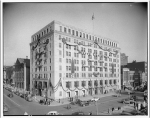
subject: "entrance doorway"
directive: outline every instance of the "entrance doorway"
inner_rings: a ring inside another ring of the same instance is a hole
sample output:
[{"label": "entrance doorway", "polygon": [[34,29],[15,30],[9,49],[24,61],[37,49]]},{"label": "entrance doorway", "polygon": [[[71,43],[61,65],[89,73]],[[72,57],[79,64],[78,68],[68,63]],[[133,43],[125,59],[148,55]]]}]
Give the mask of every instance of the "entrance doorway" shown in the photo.
[{"label": "entrance doorway", "polygon": [[84,97],[85,95],[85,90],[82,90],[83,94]]},{"label": "entrance doorway", "polygon": [[89,95],[92,95],[92,88],[89,88]]},{"label": "entrance doorway", "polygon": [[75,91],[75,96],[78,96],[78,91]]},{"label": "entrance doorway", "polygon": [[70,92],[67,92],[67,97],[70,97]]}]

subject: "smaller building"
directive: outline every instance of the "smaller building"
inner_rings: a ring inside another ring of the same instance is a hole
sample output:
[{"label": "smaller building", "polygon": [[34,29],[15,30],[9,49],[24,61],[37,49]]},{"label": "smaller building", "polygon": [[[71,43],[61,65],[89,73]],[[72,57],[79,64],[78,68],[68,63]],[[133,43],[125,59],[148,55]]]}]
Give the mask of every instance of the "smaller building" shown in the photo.
[{"label": "smaller building", "polygon": [[128,61],[128,55],[127,57],[125,53],[121,53],[121,66],[127,65]]},{"label": "smaller building", "polygon": [[14,83],[15,87],[20,88],[18,89],[22,89],[28,91],[30,90],[30,60],[29,59],[17,58],[15,65],[15,76]]}]

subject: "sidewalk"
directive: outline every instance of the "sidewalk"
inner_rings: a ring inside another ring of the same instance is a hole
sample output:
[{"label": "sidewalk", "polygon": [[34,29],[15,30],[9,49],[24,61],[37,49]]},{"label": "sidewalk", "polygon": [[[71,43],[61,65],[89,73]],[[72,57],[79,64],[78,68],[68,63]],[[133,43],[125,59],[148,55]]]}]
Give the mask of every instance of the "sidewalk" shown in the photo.
[{"label": "sidewalk", "polygon": [[[117,93],[113,92],[110,92],[112,93],[104,94],[94,95],[92,96],[88,95],[84,97],[83,96],[79,96],[78,99],[83,100],[89,100],[94,97],[98,97],[101,98],[114,95]],[[58,100],[56,100],[52,102],[51,103],[49,106],[58,106],[68,104],[71,102],[67,99],[69,98],[63,98],[65,99],[61,99],[59,104]],[[44,99],[44,97],[40,96],[36,96],[36,100],[35,98],[35,96],[33,100],[36,102],[39,102],[41,100],[39,99]]]}]

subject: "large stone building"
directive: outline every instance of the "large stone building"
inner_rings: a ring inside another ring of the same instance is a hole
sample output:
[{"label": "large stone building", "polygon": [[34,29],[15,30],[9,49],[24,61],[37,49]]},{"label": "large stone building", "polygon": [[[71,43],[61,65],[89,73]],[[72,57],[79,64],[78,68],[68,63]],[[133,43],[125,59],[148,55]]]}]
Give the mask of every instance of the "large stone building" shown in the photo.
[{"label": "large stone building", "polygon": [[103,94],[121,88],[120,71],[120,50],[118,42],[90,33],[74,27],[73,26],[69,26],[57,21],[53,21],[37,32],[31,37],[30,50],[30,83],[32,91],[39,95],[46,95],[51,98],[58,99],[69,97],[82,96],[89,94],[91,95],[96,94]]},{"label": "large stone building", "polygon": [[18,88],[23,90],[28,91],[30,90],[30,59],[17,58],[16,62],[14,66],[15,66],[15,73],[14,86]]}]

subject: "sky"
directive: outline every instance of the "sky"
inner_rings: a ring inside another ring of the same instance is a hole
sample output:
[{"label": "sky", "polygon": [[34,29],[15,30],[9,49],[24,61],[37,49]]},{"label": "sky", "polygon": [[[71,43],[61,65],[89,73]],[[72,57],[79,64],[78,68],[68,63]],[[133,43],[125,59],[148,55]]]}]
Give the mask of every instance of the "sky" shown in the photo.
[{"label": "sky", "polygon": [[[121,53],[125,53],[128,57],[128,62],[132,62],[133,60],[140,61],[147,61],[147,54],[148,46],[147,48],[148,40],[148,20],[147,5],[140,3],[134,2],[136,3],[54,3],[48,2],[50,3],[4,3],[3,6],[3,48],[3,57],[4,65],[12,65],[16,62],[17,58],[26,58],[27,55],[30,59],[30,48],[29,44],[31,43],[31,36],[45,26],[54,20],[59,21],[65,24],[73,26],[87,31],[105,37],[119,42],[119,46],[121,49]],[[95,19],[92,21],[92,16],[94,12]],[[94,21],[94,32],[93,29],[93,23]]]}]

